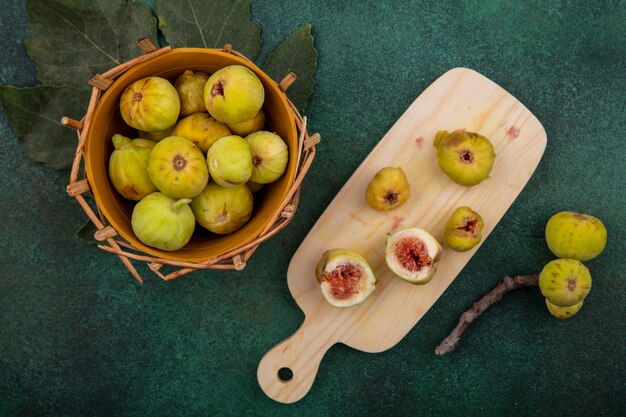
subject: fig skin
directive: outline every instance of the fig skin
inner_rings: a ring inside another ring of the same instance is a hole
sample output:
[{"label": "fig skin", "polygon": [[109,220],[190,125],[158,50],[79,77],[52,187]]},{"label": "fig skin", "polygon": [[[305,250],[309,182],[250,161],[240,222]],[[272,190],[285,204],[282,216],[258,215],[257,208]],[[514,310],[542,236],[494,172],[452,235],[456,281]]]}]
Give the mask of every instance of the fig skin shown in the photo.
[{"label": "fig skin", "polygon": [[222,123],[231,124],[242,123],[254,117],[262,107],[265,95],[263,85],[257,76],[249,69],[240,65],[232,65],[215,72],[207,82],[204,91],[204,100],[206,108],[213,117]]},{"label": "fig skin", "polygon": [[260,131],[264,127],[265,123],[265,114],[262,108],[255,116],[250,119],[240,123],[232,124],[227,125],[233,134],[245,137],[255,132]]},{"label": "fig skin", "polygon": [[580,261],[571,259],[558,259],[552,261],[545,265],[540,274],[539,279],[539,286],[542,294],[553,304],[559,307],[570,307],[581,302],[587,295],[591,289],[592,279],[589,271]]},{"label": "fig skin", "polygon": [[185,70],[182,74],[178,76],[174,83],[174,87],[179,95],[180,101],[180,116],[185,117],[198,112],[206,112],[206,108],[204,102],[204,88],[209,78],[209,74],[204,72],[189,70]]},{"label": "fig skin", "polygon": [[461,131],[455,131],[450,133],[446,131],[439,131],[436,136],[434,144],[437,150],[437,157],[440,168],[451,180],[458,184],[465,186],[472,186],[477,184],[488,178],[493,166],[496,155],[492,144],[487,138],[477,133]]},{"label": "fig skin", "polygon": [[191,141],[198,146],[205,155],[208,150],[219,138],[231,135],[231,132],[226,125],[218,121],[205,112],[198,112],[181,119],[176,125],[171,136],[181,136]]},{"label": "fig skin", "polygon": [[396,167],[385,167],[378,171],[367,186],[365,194],[365,198],[368,205],[374,209],[380,211],[388,211],[396,209],[405,203],[410,198],[410,185],[406,176],[402,168]]},{"label": "fig skin", "polygon": [[250,190],[254,193],[255,193],[261,190],[265,185],[266,184],[260,184],[250,180],[246,182],[246,184]]},{"label": "fig skin", "polygon": [[122,93],[120,100],[120,110],[122,117],[127,124],[135,129],[147,132],[162,131],[174,125],[178,118],[180,110],[180,102],[178,94],[172,84],[164,78],[156,77],[146,77],[130,84]]},{"label": "fig skin", "polygon": [[[323,296],[327,302],[335,307],[344,308],[353,306],[361,303],[370,296],[375,289],[376,281],[375,275],[364,257],[357,253],[347,249],[338,248],[328,250],[324,252],[316,267],[315,274],[317,279],[320,284],[320,288]],[[346,294],[346,290],[356,292]],[[340,285],[343,283],[347,284],[344,286]]]},{"label": "fig skin", "polygon": [[139,240],[149,246],[166,251],[175,251],[187,244],[191,237],[195,228],[195,219],[189,204],[191,199],[182,199],[178,200],[170,198],[159,192],[154,192],[142,199],[134,208],[131,220],[131,225],[134,233]]},{"label": "fig skin", "polygon": [[607,230],[603,223],[597,218],[590,215],[568,211],[565,211],[554,214],[548,221],[545,229],[545,236],[549,248],[557,257],[562,258],[576,259],[582,262],[588,261],[595,258],[604,250],[607,240]]},{"label": "fig skin", "polygon": [[183,198],[192,198],[199,194],[207,185],[209,176],[204,156],[198,147],[190,141],[182,137],[172,136],[162,140],[155,145],[151,153],[148,166],[148,170],[151,180],[162,193],[169,197],[178,199]]},{"label": "fig skin", "polygon": [[250,180],[260,184],[267,184],[276,181],[286,170],[289,155],[287,146],[281,137],[269,131],[260,131],[250,134],[245,138],[250,148],[253,166]]},{"label": "fig skin", "polygon": [[482,240],[482,231],[484,224],[482,217],[468,206],[463,206],[456,209],[447,223],[444,234],[447,245],[452,249],[459,252],[468,251],[477,245]]},{"label": "fig skin", "polygon": [[568,307],[560,307],[552,303],[546,298],[545,300],[546,306],[549,312],[554,316],[561,319],[567,319],[576,315],[583,305],[584,301],[578,303]]},{"label": "fig skin", "polygon": [[150,155],[155,143],[146,139],[136,139],[132,140],[119,134],[115,134],[112,138],[115,149],[111,155],[109,162],[109,177],[115,189],[124,197],[130,200],[138,201],[149,194],[158,190],[152,182],[148,173],[148,163]]},{"label": "fig skin", "polygon": [[203,227],[212,232],[218,234],[229,234],[239,229],[248,222],[251,216],[253,205],[253,197],[249,188],[245,185],[226,188],[210,182],[202,192],[192,200],[190,206],[198,223]]},{"label": "fig skin", "polygon": [[158,142],[167,137],[172,136],[172,132],[175,126],[175,125],[161,131],[149,132],[138,130],[138,137],[148,139],[155,142]]},{"label": "fig skin", "polygon": [[233,135],[218,139],[211,147],[207,153],[206,163],[211,177],[217,184],[223,187],[236,187],[244,184],[251,178],[253,166],[251,152],[247,141],[239,136]]},{"label": "fig skin", "polygon": [[420,285],[428,283],[434,276],[441,254],[442,248],[438,241],[429,233],[423,229],[415,228],[405,228],[388,235],[386,240],[385,249],[385,260],[389,269],[393,272],[400,278],[412,284]]}]

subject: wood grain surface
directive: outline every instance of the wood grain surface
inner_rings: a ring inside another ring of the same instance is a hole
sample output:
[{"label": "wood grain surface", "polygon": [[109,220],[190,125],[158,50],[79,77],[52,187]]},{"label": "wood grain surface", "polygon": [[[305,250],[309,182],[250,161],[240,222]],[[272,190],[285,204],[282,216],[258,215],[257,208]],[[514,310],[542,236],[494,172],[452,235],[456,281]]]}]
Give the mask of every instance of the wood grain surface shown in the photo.
[{"label": "wood grain surface", "polygon": [[[465,253],[454,252],[443,245],[442,257],[434,278],[427,285],[415,286],[397,278],[386,266],[384,260],[384,243],[387,234],[399,228],[416,226],[427,230],[442,243],[445,224],[456,207],[468,205],[484,218],[483,242],[487,237],[524,187],[539,163],[547,142],[546,134],[541,124],[527,108],[498,85],[473,70],[457,67],[445,73],[422,93],[392,127],[354,173],[320,217],[292,258],[287,275],[289,289],[305,316],[304,322],[295,334],[270,350],[261,360],[257,374],[260,386],[268,396],[279,402],[290,403],[301,399],[310,389],[323,356],[332,345],[339,342],[366,352],[381,352],[394,346],[411,330],[452,282],[480,245]],[[314,274],[316,264],[324,251],[332,248],[347,248],[362,254],[369,262],[377,278],[376,290],[363,304],[342,310],[329,305],[322,296]],[[497,155],[490,178],[473,187],[463,187],[452,182],[438,167],[433,141],[437,131],[457,129],[478,132],[489,138],[493,144]],[[365,204],[364,195],[366,186],[377,171],[385,166],[399,166],[405,170],[411,186],[411,197],[405,205],[391,212],[377,212]],[[289,379],[278,377],[281,368],[288,368],[293,375]]]}]

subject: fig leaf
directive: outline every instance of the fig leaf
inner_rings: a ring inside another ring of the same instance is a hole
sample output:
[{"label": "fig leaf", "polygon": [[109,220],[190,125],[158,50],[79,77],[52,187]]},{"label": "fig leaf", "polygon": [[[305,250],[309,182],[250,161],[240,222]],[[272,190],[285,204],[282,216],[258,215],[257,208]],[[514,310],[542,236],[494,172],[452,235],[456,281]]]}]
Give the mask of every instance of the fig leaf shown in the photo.
[{"label": "fig leaf", "polygon": [[95,239],[94,234],[98,230],[94,224],[89,220],[83,224],[75,234],[76,238],[83,240],[87,243],[96,245],[100,243]]},{"label": "fig leaf", "polygon": [[251,8],[249,0],[214,0],[210,2],[198,0],[156,0],[155,4],[160,28],[169,43],[175,48],[180,47],[222,48],[227,43],[232,44],[234,49],[242,53],[251,60],[255,58],[259,51],[261,43],[261,28],[259,23],[251,21]]},{"label": "fig leaf", "polygon": [[35,161],[45,163],[55,169],[66,169],[71,167],[77,144],[77,136],[75,131],[64,126],[59,121],[64,114],[77,119],[82,118],[90,98],[90,92],[85,89],[70,87],[41,86],[21,88],[3,84],[0,88],[0,99],[5,113],[15,135],[23,141],[25,153]]},{"label": "fig leaf", "polygon": [[26,7],[29,22],[35,35],[26,41],[27,51],[37,66],[37,76],[42,84],[82,87],[86,89],[90,88],[87,82],[94,73],[102,73],[142,53],[135,43],[140,38],[147,37],[157,44],[156,21],[148,6],[131,1],[121,0],[109,1],[99,0],[87,2],[80,0],[27,0]]},{"label": "fig leaf", "polygon": [[262,67],[265,72],[277,82],[279,82],[290,72],[294,72],[297,77],[296,81],[291,85],[287,91],[287,96],[302,113],[306,105],[308,99],[312,92],[314,85],[314,80],[313,76],[317,67],[317,52],[314,46],[314,39],[311,32],[311,25],[305,25],[304,27],[295,32],[283,41],[271,54],[264,63]]}]

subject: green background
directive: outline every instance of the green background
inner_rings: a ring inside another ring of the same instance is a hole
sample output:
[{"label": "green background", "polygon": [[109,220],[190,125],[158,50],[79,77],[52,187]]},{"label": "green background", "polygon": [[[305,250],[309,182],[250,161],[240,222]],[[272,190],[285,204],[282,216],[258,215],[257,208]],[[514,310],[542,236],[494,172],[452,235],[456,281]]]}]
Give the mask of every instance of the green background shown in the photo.
[{"label": "green background", "polygon": [[[139,264],[147,283],[138,285],[117,259],[72,236],[87,217],[64,190],[68,173],[30,162],[0,111],[0,210],[2,222],[0,245],[0,416],[54,416],[291,415],[349,416],[478,415],[614,416],[626,407],[624,275],[626,83],[626,2],[622,1],[316,1],[253,1],[252,15],[263,27],[260,62],[291,32],[311,22],[319,55],[315,88],[305,112],[310,118],[310,131],[323,135],[316,160],[303,185],[300,209],[289,227],[260,247],[242,272],[198,272],[167,285]],[[295,331],[304,318],[289,292],[285,278],[291,256],[329,202],[378,141],[417,96],[441,74],[459,65],[475,69],[505,88],[526,105],[543,124],[548,135],[548,148],[528,185],[468,265],[418,325],[396,347],[379,354],[366,354],[338,344],[330,349],[323,360],[312,390],[294,405],[279,404],[266,397],[256,382],[256,368],[263,354]],[[546,219],[559,210],[583,211],[601,218],[609,231],[609,243],[600,257],[592,261],[593,288],[580,314],[564,322],[550,316],[537,288],[512,292],[474,324],[455,352],[439,358],[432,351],[455,324],[460,313],[505,275],[538,271],[552,257],[542,236]],[[35,70],[22,42],[31,35],[22,1],[2,0],[0,84],[35,85]]]}]

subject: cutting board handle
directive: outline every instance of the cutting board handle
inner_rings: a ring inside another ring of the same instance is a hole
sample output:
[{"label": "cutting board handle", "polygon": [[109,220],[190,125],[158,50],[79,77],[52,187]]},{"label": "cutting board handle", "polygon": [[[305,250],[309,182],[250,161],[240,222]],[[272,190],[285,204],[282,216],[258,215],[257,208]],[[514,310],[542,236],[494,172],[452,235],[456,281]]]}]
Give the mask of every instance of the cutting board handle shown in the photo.
[{"label": "cutting board handle", "polygon": [[304,322],[294,334],[267,352],[260,362],[257,372],[258,381],[265,394],[276,401],[284,403],[293,403],[304,397],[311,387],[314,381],[323,356],[330,347],[338,341],[334,339],[329,339],[329,335],[323,333],[324,324],[317,320],[309,320],[305,318]]}]

